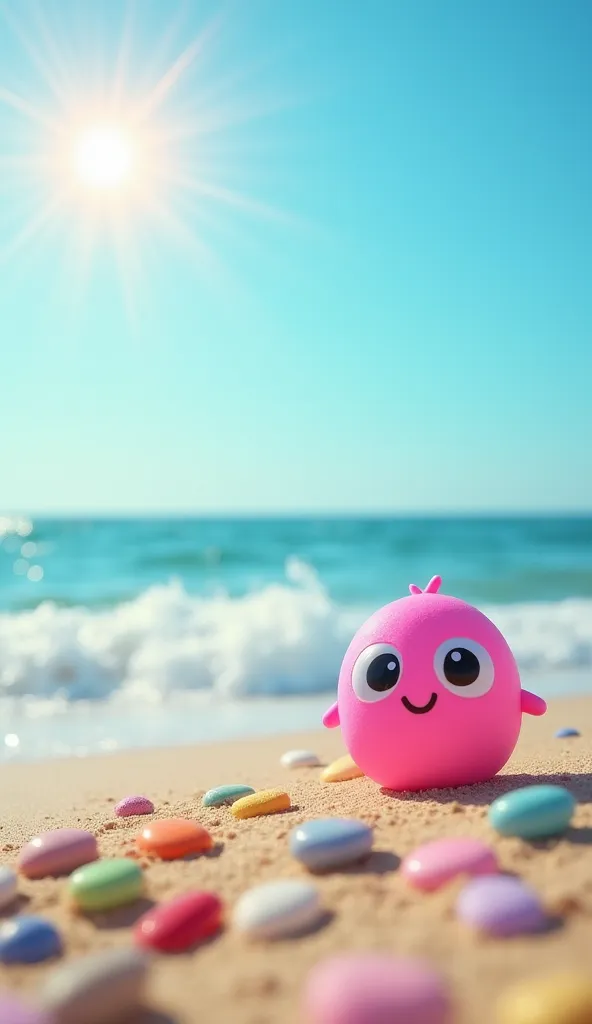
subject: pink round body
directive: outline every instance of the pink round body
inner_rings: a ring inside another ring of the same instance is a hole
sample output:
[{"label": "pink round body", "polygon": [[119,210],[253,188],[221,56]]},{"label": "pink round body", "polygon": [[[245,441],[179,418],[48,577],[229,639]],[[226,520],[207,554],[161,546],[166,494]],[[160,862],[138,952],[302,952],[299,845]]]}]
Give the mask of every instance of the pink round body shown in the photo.
[{"label": "pink round body", "polygon": [[325,714],[324,723],[330,727],[340,724],[347,749],[363,773],[384,787],[398,791],[454,787],[486,781],[500,771],[514,750],[520,731],[522,713],[541,714],[547,709],[543,700],[522,690],[517,665],[506,641],[495,625],[481,611],[458,599],[437,593],[441,581],[435,576],[424,592],[413,586],[411,596],[395,601],[376,612],[356,633],[346,653],[339,677],[337,703]]}]

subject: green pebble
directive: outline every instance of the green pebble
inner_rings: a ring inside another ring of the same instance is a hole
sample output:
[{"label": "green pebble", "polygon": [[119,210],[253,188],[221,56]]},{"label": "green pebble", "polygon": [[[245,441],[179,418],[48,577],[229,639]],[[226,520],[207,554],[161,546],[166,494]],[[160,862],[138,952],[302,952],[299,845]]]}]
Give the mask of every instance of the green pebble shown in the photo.
[{"label": "green pebble", "polygon": [[84,866],[74,872],[70,878],[69,889],[72,900],[76,907],[84,911],[92,912],[112,909],[133,902],[142,895],[144,881],[142,872],[138,864],[128,858],[100,860]]},{"label": "green pebble", "polygon": [[245,785],[235,784],[229,784],[209,790],[204,796],[202,801],[204,806],[213,807],[219,806],[225,804],[232,804],[242,797],[256,793],[253,788]]}]

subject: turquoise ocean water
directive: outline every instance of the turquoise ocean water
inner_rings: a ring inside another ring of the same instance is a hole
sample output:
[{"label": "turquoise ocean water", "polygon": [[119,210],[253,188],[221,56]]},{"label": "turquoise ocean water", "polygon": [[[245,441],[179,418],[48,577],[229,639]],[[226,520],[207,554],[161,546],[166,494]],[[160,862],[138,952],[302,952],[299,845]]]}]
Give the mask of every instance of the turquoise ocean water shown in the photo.
[{"label": "turquoise ocean water", "polygon": [[359,623],[376,607],[406,593],[410,581],[422,586],[435,573],[443,575],[443,590],[477,604],[495,620],[510,642],[529,685],[548,695],[592,690],[592,517],[200,519],[51,519],[5,516],[0,521],[0,758],[31,757],[112,750],[131,746],[194,741],[315,726],[334,686],[343,652]]}]

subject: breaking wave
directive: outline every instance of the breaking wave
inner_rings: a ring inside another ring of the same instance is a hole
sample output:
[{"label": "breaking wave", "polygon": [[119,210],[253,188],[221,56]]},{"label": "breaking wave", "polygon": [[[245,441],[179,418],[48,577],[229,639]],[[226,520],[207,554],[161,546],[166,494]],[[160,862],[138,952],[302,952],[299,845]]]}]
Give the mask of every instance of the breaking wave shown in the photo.
[{"label": "breaking wave", "polygon": [[[33,610],[0,614],[0,696],[27,704],[39,702],[62,707],[73,702],[105,700],[157,705],[179,691],[204,691],[224,699],[320,693],[334,689],[341,660],[352,633],[372,609],[344,607],[332,601],[312,569],[294,558],[287,562],[285,582],[264,587],[242,597],[190,595],[178,581],[149,588],[133,600],[102,611],[60,607],[48,601]],[[592,667],[592,600],[570,599],[553,603],[526,603],[483,608],[505,634],[522,669],[552,671]]]}]

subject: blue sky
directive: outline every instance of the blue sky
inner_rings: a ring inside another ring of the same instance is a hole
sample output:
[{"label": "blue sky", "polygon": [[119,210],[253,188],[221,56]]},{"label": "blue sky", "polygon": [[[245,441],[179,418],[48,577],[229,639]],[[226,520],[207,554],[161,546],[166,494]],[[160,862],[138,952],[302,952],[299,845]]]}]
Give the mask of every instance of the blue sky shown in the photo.
[{"label": "blue sky", "polygon": [[[29,0],[9,0],[5,8],[18,22],[0,28],[0,87],[12,97],[0,110],[0,210],[0,343],[2,354],[0,505],[31,511],[205,511],[589,509],[592,505],[591,457],[592,303],[592,137],[589,129],[591,8],[587,2],[432,0],[250,0],[248,4],[186,3],[177,16],[168,0],[141,0],[138,19],[123,0],[102,4],[43,0],[41,20]],[[89,125],[102,111],[89,100],[113,80],[124,25],[131,27],[123,105],[146,94],[199,33],[220,13],[225,16],[155,114],[159,124],[199,129],[183,143],[162,141],[162,158],[212,182],[218,196],[189,193],[167,180],[158,199],[177,216],[176,234],[139,209],[130,223],[138,274],[125,292],[113,241],[100,228],[86,285],[79,280],[75,240],[87,211],[71,202],[23,245],[13,240],[52,196],[56,181],[42,164],[48,133],[13,107],[15,95],[59,122],[65,116],[46,79],[58,80],[67,101],[87,96]],[[36,165],[22,173],[16,159],[36,153]]]}]

